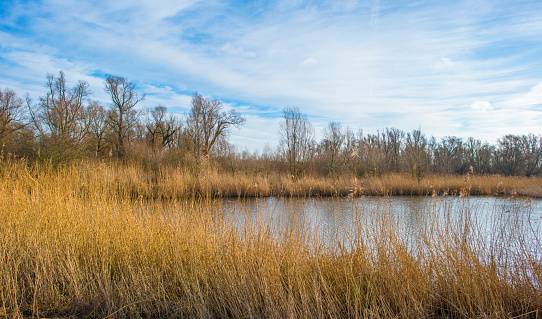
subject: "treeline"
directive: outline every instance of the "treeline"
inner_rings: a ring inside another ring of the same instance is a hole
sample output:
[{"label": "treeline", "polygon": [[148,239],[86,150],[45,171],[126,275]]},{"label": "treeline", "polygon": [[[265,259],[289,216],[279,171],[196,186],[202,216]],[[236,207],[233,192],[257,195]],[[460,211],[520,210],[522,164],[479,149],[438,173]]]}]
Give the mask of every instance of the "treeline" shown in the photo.
[{"label": "treeline", "polygon": [[407,132],[394,128],[387,128],[374,134],[364,134],[362,130],[354,131],[333,121],[324,129],[322,141],[316,141],[314,128],[306,116],[295,107],[286,107],[278,132],[279,144],[277,150],[266,146],[261,154],[237,150],[227,140],[229,129],[242,126],[245,119],[235,111],[226,112],[220,101],[193,94],[190,112],[183,117],[168,113],[164,106],[158,106],[142,111],[135,108],[145,97],[144,93],[138,92],[133,82],[119,76],[106,76],[103,88],[111,99],[107,106],[91,99],[91,93],[88,82],[80,81],[72,88],[67,87],[65,75],[62,71],[57,75],[47,74],[45,94],[35,101],[18,97],[14,91],[8,89],[0,90],[0,141],[3,155],[57,164],[83,158],[108,158],[154,165],[161,164],[190,167],[198,167],[207,158],[222,170],[260,173],[283,172],[297,178],[304,174],[327,176],[350,174],[361,176],[378,176],[389,173],[409,173],[418,181],[428,174],[500,174],[508,176],[536,176],[542,173],[542,137],[536,134],[520,135],[504,135],[495,146],[471,137],[467,139],[449,136],[440,140],[427,136],[419,129]]},{"label": "treeline", "polygon": [[212,153],[222,154],[227,144],[227,133],[232,126],[238,127],[244,123],[245,119],[235,111],[225,112],[221,102],[194,93],[190,113],[183,119],[167,112],[166,108],[160,105],[146,110],[138,110],[135,106],[145,99],[145,94],[137,91],[134,83],[125,78],[117,76],[107,76],[104,82],[104,91],[110,96],[110,103],[106,106],[90,98],[92,93],[87,82],[81,80],[72,88],[68,88],[64,74],[61,70],[58,76],[47,74],[45,95],[39,97],[38,101],[33,101],[28,97],[24,100],[18,97],[14,91],[8,89],[0,90],[0,140],[3,154],[56,164],[82,158],[113,158],[125,161],[140,160],[152,162],[160,161],[174,163],[186,163],[199,160],[202,154],[207,157]]},{"label": "treeline", "polygon": [[498,174],[509,176],[534,176],[542,173],[542,136],[533,134],[523,135],[504,135],[495,146],[471,137],[465,140],[454,136],[443,137],[440,141],[433,137],[427,138],[419,128],[408,133],[395,128],[387,128],[375,134],[363,134],[362,130],[355,132],[347,128],[343,128],[338,122],[332,122],[324,129],[322,141],[316,142],[314,138],[314,130],[306,115],[301,114],[298,108],[293,107],[284,109],[284,119],[279,129],[280,145],[278,153],[264,153],[262,158],[272,158],[274,155],[277,162],[284,158],[289,165],[289,171],[295,176],[299,176],[305,169],[315,173],[329,175],[351,173],[361,176],[378,176],[389,173],[409,173],[419,181],[427,174],[465,174],[470,173],[479,175]]}]

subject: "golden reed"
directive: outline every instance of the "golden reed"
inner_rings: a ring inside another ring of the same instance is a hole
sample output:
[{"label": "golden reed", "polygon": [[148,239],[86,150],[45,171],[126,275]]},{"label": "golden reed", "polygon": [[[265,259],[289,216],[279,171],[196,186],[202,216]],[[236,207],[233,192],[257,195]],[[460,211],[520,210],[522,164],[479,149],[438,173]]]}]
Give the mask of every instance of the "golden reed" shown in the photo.
[{"label": "golden reed", "polygon": [[[138,318],[167,317],[240,318],[537,318],[542,310],[542,278],[541,247],[532,252],[519,242],[514,260],[503,258],[507,242],[489,252],[482,248],[476,237],[464,237],[450,226],[434,227],[418,235],[418,250],[412,250],[394,230],[394,224],[376,210],[370,227],[359,227],[347,248],[336,244],[331,249],[300,224],[278,234],[264,224],[239,226],[215,214],[221,204],[201,196],[186,200],[176,200],[182,194],[257,194],[271,194],[282,186],[282,193],[297,194],[314,182],[313,191],[332,192],[331,184],[307,179],[280,186],[274,184],[282,177],[242,176],[227,176],[217,172],[194,175],[184,171],[160,171],[158,177],[137,167],[94,163],[78,163],[56,170],[46,167],[30,166],[23,162],[4,161],[0,170],[0,317],[13,318],[33,317]],[[370,179],[357,181],[352,187],[374,187],[376,193],[404,185],[390,176],[378,186]],[[488,185],[490,192],[505,190],[504,182],[497,188]],[[472,188],[485,189],[472,181]],[[456,180],[457,186],[464,187],[464,181]],[[431,186],[437,191],[436,179]]]}]

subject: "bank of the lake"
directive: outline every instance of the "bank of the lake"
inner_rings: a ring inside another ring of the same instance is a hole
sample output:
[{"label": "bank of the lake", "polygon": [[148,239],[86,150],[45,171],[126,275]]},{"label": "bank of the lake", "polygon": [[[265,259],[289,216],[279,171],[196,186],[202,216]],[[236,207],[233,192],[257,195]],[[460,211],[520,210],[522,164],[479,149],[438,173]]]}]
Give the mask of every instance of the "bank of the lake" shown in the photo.
[{"label": "bank of the lake", "polygon": [[[303,225],[294,223],[276,234],[265,221],[240,225],[223,214],[225,204],[202,197],[177,200],[198,187],[219,193],[220,173],[199,173],[197,178],[182,170],[163,171],[154,176],[136,167],[124,167],[99,163],[79,163],[60,169],[30,166],[20,162],[5,162],[0,169],[0,317],[48,317],[125,318],[174,317],[233,318],[247,317],[272,318],[296,317],[369,318],[455,317],[536,318],[542,310],[542,268],[540,245],[534,250],[519,236],[501,236],[488,248],[478,233],[467,231],[473,225],[465,213],[461,222],[440,224],[415,232],[416,250],[404,238],[394,219],[387,218],[380,204],[363,210],[365,217],[351,231],[348,247],[324,241]],[[264,189],[262,185],[248,186],[271,177],[241,176],[240,183],[234,175],[225,180],[242,189]],[[286,185],[284,189],[299,187],[309,180],[302,180]],[[495,190],[506,192],[507,183],[504,179]],[[458,186],[470,182],[457,179]],[[337,196],[337,204],[347,200]],[[512,208],[509,215],[520,214]]]},{"label": "bank of the lake", "polygon": [[[73,190],[82,196],[89,196],[91,192],[95,192],[97,185],[104,188],[103,192],[113,197],[155,199],[175,199],[201,197],[221,198],[226,197],[265,197],[274,196],[283,197],[342,196],[464,196],[472,195],[481,196],[523,196],[542,199],[542,177],[505,177],[497,175],[429,175],[419,181],[408,174],[391,174],[380,176],[367,176],[363,177],[344,175],[323,177],[308,175],[295,179],[288,175],[276,173],[238,172],[224,171],[205,162],[196,168],[165,166],[151,167],[135,164],[120,164],[116,162],[100,161],[86,161],[69,164],[62,168],[53,168],[47,165],[36,165],[28,169],[37,177],[57,170],[59,175],[70,175],[71,180],[76,180],[77,184]],[[9,167],[25,164],[8,162],[5,172],[9,172]]]}]

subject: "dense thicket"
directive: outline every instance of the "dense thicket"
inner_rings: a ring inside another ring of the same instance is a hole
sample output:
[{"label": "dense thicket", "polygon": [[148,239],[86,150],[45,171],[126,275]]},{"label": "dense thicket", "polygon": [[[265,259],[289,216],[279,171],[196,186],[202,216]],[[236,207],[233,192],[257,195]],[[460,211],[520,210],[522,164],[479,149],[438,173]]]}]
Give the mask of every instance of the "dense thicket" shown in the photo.
[{"label": "dense thicket", "polygon": [[419,181],[428,174],[500,174],[510,176],[536,176],[542,173],[542,138],[541,134],[515,135],[509,134],[501,137],[494,146],[471,137],[466,139],[450,136],[438,140],[427,136],[419,128],[408,133],[396,128],[386,128],[374,134],[364,134],[362,130],[354,131],[332,121],[323,131],[322,141],[315,141],[313,128],[308,118],[295,107],[286,107],[277,136],[281,143],[275,151],[267,145],[260,154],[237,150],[227,139],[229,129],[241,126],[245,120],[240,114],[233,111],[225,113],[221,102],[194,93],[190,112],[186,117],[170,114],[163,105],[140,111],[135,107],[146,95],[139,92],[133,82],[119,76],[107,76],[104,82],[104,89],[111,99],[109,105],[105,106],[90,99],[91,93],[88,82],[80,81],[72,88],[68,87],[64,73],[60,71],[58,76],[47,74],[45,94],[35,103],[27,97],[26,103],[8,88],[0,91],[0,139],[3,157],[7,155],[56,164],[82,158],[116,158],[125,161],[136,161],[152,165],[163,164],[190,166],[198,165],[202,158],[209,158],[222,169],[234,172],[239,171],[261,173],[273,171],[287,173],[296,178],[303,174],[323,176],[346,174],[361,176],[377,176],[388,173],[408,173]]}]

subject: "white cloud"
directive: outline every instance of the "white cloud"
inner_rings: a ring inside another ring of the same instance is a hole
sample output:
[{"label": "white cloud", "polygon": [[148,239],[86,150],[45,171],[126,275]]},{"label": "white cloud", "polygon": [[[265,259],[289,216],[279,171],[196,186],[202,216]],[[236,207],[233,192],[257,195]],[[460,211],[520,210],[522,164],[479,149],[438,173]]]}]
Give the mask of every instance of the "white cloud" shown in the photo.
[{"label": "white cloud", "polygon": [[487,112],[488,110],[492,110],[493,108],[489,102],[487,101],[477,101],[471,104],[471,108],[477,111],[482,112]]},{"label": "white cloud", "polygon": [[226,44],[220,48],[220,51],[229,54],[238,56],[251,57],[255,57],[255,53],[245,51],[243,47],[239,46],[235,46],[230,43]]},{"label": "white cloud", "polygon": [[542,105],[542,82],[541,82],[531,88],[528,93],[526,93],[516,98],[510,100],[505,103],[506,106],[515,108],[522,107],[528,107],[536,105]]},{"label": "white cloud", "polygon": [[188,112],[190,108],[192,98],[190,94],[186,94],[180,93],[172,88],[168,86],[160,86],[146,85],[142,90],[147,94],[144,101],[142,101],[141,105],[147,108],[151,108],[159,105],[164,106],[170,110],[174,109],[176,113]]},{"label": "white cloud", "polygon": [[445,69],[449,69],[453,67],[454,64],[449,58],[445,57],[444,57],[434,66],[434,70],[437,71]]},{"label": "white cloud", "polygon": [[301,65],[311,65],[316,64],[316,59],[313,57],[311,57],[306,59],[301,62]]}]

